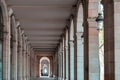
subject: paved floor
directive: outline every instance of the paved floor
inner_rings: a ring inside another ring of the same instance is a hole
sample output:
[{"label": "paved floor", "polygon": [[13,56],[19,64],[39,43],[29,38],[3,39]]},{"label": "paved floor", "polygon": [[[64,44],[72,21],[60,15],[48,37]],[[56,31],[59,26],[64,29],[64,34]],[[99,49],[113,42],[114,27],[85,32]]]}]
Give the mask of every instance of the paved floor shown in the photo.
[{"label": "paved floor", "polygon": [[40,78],[32,79],[33,80],[57,80],[54,78],[48,78],[42,77],[44,78]]}]

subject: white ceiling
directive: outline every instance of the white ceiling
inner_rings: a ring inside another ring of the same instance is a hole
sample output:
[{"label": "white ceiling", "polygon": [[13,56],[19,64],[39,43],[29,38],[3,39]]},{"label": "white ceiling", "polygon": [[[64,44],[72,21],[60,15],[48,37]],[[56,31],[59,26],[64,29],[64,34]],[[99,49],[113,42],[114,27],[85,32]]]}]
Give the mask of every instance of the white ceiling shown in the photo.
[{"label": "white ceiling", "polygon": [[39,49],[43,51],[54,51],[57,46],[61,37],[60,37],[62,34],[66,24],[66,20],[69,19],[71,12],[72,7],[76,2],[76,0],[6,0],[8,6],[12,7],[13,10],[16,17],[20,22],[21,23],[21,27],[24,29],[25,33],[28,37],[30,41],[33,48],[35,48]]}]

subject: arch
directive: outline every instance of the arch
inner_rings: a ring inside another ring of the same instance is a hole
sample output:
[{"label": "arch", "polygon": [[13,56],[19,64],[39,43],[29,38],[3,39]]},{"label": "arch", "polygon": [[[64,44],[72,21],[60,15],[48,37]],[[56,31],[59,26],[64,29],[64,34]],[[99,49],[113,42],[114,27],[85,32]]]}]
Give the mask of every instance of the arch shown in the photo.
[{"label": "arch", "polygon": [[[45,76],[49,77],[50,76],[50,59],[48,57],[43,57],[40,59],[40,63],[39,63],[39,75],[40,75],[40,77],[44,77]],[[49,67],[49,68],[48,68],[49,70],[48,70],[48,75],[42,75],[42,70],[44,70],[42,69],[42,66],[44,67]],[[46,63],[44,65],[42,65],[42,61],[46,62],[45,61],[48,61],[48,63],[47,64]],[[48,65],[47,64],[48,64]]]},{"label": "arch", "polygon": [[[8,13],[7,9],[8,11],[7,6],[7,4],[6,6],[5,0],[0,0],[0,5],[1,13],[3,17],[3,21],[2,25],[4,26],[3,29],[3,34],[2,32],[3,38],[2,44],[1,48],[2,46],[1,50],[2,48],[2,53],[1,58],[2,56],[1,60],[2,58],[2,62],[5,60],[5,62],[7,58],[3,56],[7,56],[5,55],[9,53],[8,50],[5,50],[9,47],[7,43],[9,42],[8,41],[4,39],[7,37],[7,36],[9,32],[9,27],[10,29],[9,24],[9,20]],[[1,72],[0,76],[1,74],[0,78],[1,80],[7,77],[6,75],[8,75],[3,73],[5,72],[9,69],[5,69],[8,68],[4,66],[8,66],[6,64],[6,62],[2,63],[1,66],[2,69]],[[9,74],[9,73],[8,72],[8,74]],[[5,75],[2,75],[3,74]]]},{"label": "arch", "polygon": [[9,27],[8,24],[9,19],[9,15],[7,6],[5,2],[5,0],[1,0],[0,3],[3,15],[4,28],[4,30],[6,33]]},{"label": "arch", "polygon": [[83,11],[83,5],[81,4],[80,3],[78,7],[77,18],[77,32],[83,32],[83,22],[84,18]]},{"label": "arch", "polygon": [[40,62],[45,59],[49,61],[50,63],[50,59],[47,57],[42,57],[40,60]]},{"label": "arch", "polygon": [[71,20],[70,31],[70,40],[74,40],[74,27],[73,20]]}]

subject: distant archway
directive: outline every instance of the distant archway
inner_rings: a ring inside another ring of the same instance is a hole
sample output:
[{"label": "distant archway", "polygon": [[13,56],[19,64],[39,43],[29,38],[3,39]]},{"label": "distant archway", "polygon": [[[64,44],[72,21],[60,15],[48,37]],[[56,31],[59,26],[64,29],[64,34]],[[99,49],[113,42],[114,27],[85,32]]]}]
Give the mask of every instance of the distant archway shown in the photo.
[{"label": "distant archway", "polygon": [[50,75],[50,59],[47,57],[43,57],[40,59],[39,68],[39,73],[40,77],[49,77]]}]

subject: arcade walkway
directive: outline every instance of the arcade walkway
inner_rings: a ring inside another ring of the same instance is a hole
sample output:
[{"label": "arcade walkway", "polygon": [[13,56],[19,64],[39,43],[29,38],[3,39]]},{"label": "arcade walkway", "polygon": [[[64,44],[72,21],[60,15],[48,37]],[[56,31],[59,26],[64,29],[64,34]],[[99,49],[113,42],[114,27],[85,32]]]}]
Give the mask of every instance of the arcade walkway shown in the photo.
[{"label": "arcade walkway", "polygon": [[0,0],[0,80],[120,80],[120,0]]}]

